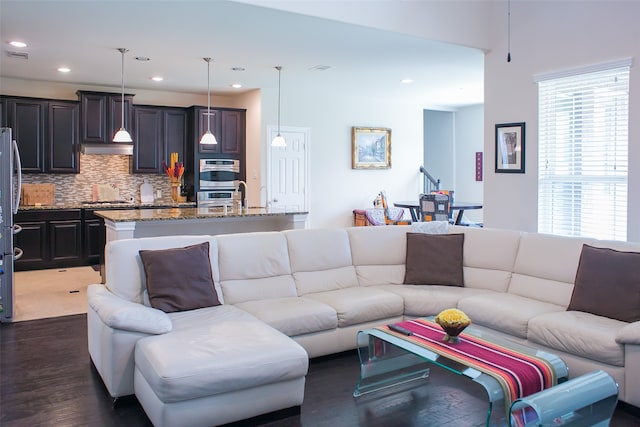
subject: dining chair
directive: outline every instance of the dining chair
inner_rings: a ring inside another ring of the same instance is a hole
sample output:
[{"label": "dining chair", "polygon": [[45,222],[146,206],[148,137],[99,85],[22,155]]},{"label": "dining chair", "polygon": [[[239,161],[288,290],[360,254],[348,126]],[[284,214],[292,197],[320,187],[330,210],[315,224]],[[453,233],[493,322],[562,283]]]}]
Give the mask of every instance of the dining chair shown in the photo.
[{"label": "dining chair", "polygon": [[420,194],[420,217],[421,221],[449,221],[450,217],[450,195],[437,193],[435,194]]},{"label": "dining chair", "polygon": [[410,225],[412,220],[406,220],[401,218],[395,220],[391,214],[389,206],[385,192],[381,190],[380,194],[384,215],[385,225]]}]

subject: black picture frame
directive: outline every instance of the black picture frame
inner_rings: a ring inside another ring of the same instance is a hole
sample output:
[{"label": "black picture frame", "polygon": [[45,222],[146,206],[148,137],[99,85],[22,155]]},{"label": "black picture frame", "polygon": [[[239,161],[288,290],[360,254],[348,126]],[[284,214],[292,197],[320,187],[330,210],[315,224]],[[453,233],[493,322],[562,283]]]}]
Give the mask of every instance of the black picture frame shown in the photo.
[{"label": "black picture frame", "polygon": [[497,124],[495,126],[495,173],[525,173],[525,122]]}]

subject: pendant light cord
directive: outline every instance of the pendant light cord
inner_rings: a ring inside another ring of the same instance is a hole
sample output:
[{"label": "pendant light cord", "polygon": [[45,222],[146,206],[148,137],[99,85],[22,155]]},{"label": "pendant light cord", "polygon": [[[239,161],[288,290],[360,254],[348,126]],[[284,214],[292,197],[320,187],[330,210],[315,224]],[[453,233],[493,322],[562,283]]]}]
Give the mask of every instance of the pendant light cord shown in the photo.
[{"label": "pendant light cord", "polygon": [[511,62],[510,43],[510,35],[511,7],[511,0],[508,0],[508,32],[507,37],[508,47],[507,62]]},{"label": "pendant light cord", "polygon": [[210,120],[211,116],[210,109],[210,64],[211,58],[205,58],[206,63],[207,61],[208,75],[207,83],[208,91],[208,99],[207,118],[207,131],[210,132]]},{"label": "pendant light cord", "polygon": [[124,129],[124,56],[125,54],[128,50],[124,48],[119,49],[122,55],[121,66],[121,95],[122,93],[121,102],[121,128]]},{"label": "pendant light cord", "polygon": [[281,85],[281,71],[282,67],[280,66],[275,67],[278,71],[279,78],[278,87],[278,135],[280,135],[280,113]]}]

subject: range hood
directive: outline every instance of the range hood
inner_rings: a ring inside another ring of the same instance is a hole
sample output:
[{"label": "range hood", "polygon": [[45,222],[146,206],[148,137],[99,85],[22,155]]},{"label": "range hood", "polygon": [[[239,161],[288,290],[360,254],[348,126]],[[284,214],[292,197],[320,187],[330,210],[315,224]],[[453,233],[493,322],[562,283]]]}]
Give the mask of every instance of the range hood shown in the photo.
[{"label": "range hood", "polygon": [[121,143],[86,143],[81,145],[81,151],[83,154],[100,155],[133,155],[133,144]]}]

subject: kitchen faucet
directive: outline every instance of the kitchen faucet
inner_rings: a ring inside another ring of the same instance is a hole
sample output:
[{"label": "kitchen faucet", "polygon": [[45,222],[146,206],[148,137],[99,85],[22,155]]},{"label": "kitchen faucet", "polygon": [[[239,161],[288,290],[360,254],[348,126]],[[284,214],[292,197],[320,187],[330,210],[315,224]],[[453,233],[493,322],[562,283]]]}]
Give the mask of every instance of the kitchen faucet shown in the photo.
[{"label": "kitchen faucet", "polygon": [[265,208],[269,208],[269,204],[270,204],[269,200],[268,187],[263,185],[263,186],[260,187],[260,198],[262,195],[262,190],[265,189]]},{"label": "kitchen faucet", "polygon": [[246,211],[248,208],[248,190],[247,185],[245,181],[240,180],[238,183],[238,187],[236,188],[235,192],[238,193],[240,186],[240,185],[244,185],[244,189],[245,191],[244,196],[245,194],[244,203],[244,207]]}]

